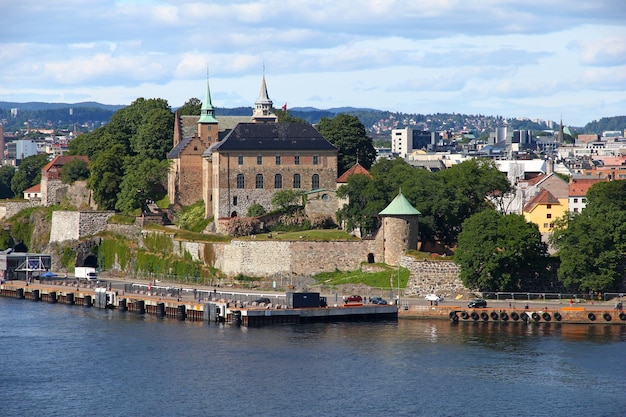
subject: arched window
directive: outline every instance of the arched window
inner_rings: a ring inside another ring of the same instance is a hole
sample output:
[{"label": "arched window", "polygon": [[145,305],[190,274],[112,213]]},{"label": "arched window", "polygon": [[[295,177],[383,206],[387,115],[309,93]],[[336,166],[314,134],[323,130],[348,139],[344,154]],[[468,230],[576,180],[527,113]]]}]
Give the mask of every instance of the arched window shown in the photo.
[{"label": "arched window", "polygon": [[244,174],[238,174],[237,177],[237,188],[241,189],[245,188],[245,179]]},{"label": "arched window", "polygon": [[261,189],[264,188],[264,181],[263,174],[257,174],[256,177],[256,187],[257,189]]},{"label": "arched window", "polygon": [[313,174],[312,177],[312,184],[311,188],[314,189],[319,189],[320,187],[319,174]]},{"label": "arched window", "polygon": [[301,188],[301,178],[300,174],[294,174],[293,179],[293,187],[294,189]]},{"label": "arched window", "polygon": [[280,174],[276,174],[274,180],[274,188],[279,189],[283,188],[282,187],[282,175]]}]

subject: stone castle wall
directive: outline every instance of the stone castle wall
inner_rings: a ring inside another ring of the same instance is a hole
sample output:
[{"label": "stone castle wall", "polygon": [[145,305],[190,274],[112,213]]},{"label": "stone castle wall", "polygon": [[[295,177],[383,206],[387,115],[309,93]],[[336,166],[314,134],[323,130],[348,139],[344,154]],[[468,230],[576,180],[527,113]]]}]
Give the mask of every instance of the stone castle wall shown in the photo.
[{"label": "stone castle wall", "polygon": [[410,257],[404,256],[401,260],[401,266],[407,268],[410,272],[410,277],[406,289],[405,296],[424,296],[431,293],[443,295],[447,298],[460,294],[467,294],[472,292],[463,285],[459,277],[460,268],[452,261],[442,261],[416,260]]},{"label": "stone castle wall", "polygon": [[50,242],[61,242],[67,240],[79,240],[84,237],[94,235],[107,229],[107,220],[114,215],[114,211],[53,211],[50,237]]}]

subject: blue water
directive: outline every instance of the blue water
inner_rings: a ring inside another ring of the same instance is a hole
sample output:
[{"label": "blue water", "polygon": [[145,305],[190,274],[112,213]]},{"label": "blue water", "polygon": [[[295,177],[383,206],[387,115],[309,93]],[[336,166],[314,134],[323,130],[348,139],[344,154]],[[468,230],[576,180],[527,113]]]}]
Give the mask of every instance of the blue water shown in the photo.
[{"label": "blue water", "polygon": [[402,320],[390,323],[351,323],[267,326],[254,328],[177,321],[114,311],[0,298],[0,416],[554,416],[626,416],[626,326],[502,323],[451,323],[447,321]]}]

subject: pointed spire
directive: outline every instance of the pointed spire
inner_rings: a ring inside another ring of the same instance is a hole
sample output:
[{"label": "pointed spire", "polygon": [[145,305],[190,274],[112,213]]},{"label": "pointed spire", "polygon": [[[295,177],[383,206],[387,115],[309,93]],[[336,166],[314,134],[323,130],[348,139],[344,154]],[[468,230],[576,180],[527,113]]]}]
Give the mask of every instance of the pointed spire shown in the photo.
[{"label": "pointed spire", "polygon": [[207,82],[205,98],[201,108],[201,112],[200,116],[199,123],[219,123],[215,117],[214,113],[215,113],[214,109],[212,105],[211,98],[209,83],[209,71],[207,66]]},{"label": "pointed spire", "polygon": [[276,123],[278,121],[278,117],[273,113],[273,103],[268,94],[267,89],[265,77],[265,65],[263,65],[263,74],[261,87],[259,97],[255,103],[255,107],[253,113],[253,118],[255,122],[272,122]]}]

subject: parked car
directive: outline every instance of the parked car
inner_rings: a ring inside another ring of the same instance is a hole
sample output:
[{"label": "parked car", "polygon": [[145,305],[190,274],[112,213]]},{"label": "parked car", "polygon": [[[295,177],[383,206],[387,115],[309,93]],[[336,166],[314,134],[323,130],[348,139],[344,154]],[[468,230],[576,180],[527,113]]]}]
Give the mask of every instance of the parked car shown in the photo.
[{"label": "parked car", "polygon": [[253,302],[260,304],[262,303],[266,304],[270,304],[271,302],[271,300],[269,298],[265,297],[262,297],[255,299]]},{"label": "parked car", "polygon": [[427,294],[424,298],[428,301],[434,301],[439,302],[444,301],[444,297],[443,296],[439,296],[435,294]]},{"label": "parked car", "polygon": [[361,296],[359,295],[353,295],[346,297],[344,301],[346,303],[362,303],[363,300]]},{"label": "parked car", "polygon": [[384,299],[380,297],[375,297],[371,298],[371,303],[374,304],[382,305],[386,305],[388,304],[387,300]]},{"label": "parked car", "polygon": [[469,308],[485,308],[487,307],[487,303],[486,300],[482,299],[474,299],[469,302],[468,305]]}]

